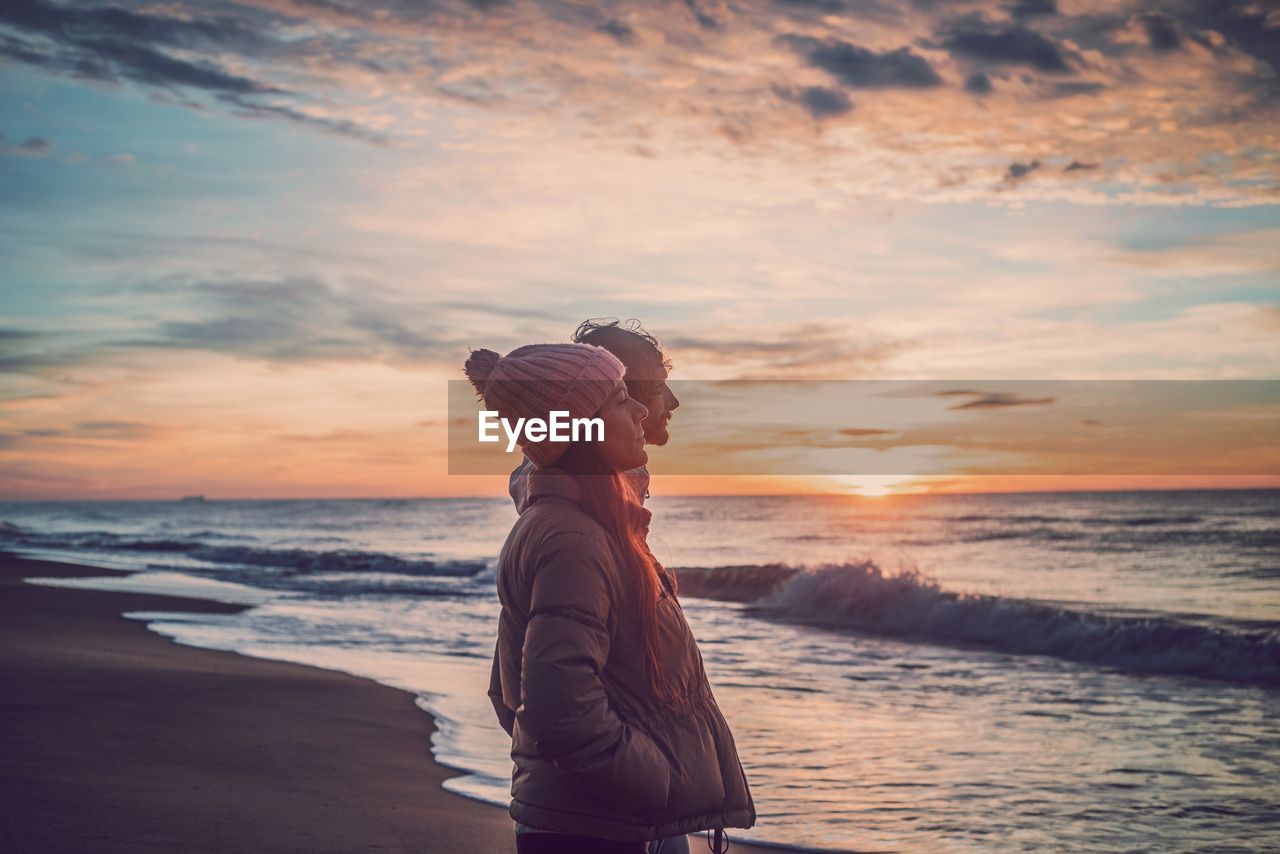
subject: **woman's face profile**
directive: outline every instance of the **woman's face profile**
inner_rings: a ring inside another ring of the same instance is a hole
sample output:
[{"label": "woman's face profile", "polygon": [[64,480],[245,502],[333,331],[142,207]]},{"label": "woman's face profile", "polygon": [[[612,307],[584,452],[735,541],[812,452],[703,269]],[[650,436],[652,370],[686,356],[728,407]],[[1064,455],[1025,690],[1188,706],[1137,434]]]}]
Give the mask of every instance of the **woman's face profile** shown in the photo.
[{"label": "woman's face profile", "polygon": [[629,396],[624,382],[619,380],[597,414],[604,424],[604,440],[601,444],[601,452],[611,468],[617,471],[625,471],[645,465],[647,461],[643,423],[648,414],[648,409],[642,404]]}]

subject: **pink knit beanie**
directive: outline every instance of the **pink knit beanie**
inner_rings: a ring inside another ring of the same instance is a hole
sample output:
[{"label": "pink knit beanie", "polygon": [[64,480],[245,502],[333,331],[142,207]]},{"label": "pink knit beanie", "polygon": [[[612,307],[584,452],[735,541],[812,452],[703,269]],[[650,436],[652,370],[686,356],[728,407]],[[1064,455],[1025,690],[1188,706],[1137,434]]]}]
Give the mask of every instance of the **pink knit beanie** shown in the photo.
[{"label": "pink knit beanie", "polygon": [[[464,372],[489,410],[495,410],[505,419],[532,418],[548,419],[552,410],[567,411],[570,418],[587,418],[596,414],[625,373],[625,367],[619,359],[603,348],[585,344],[537,344],[520,347],[501,358],[496,352],[485,349],[472,351],[464,366]],[[522,433],[519,442],[524,453],[538,469],[551,467],[570,446],[565,442],[529,442]]]}]

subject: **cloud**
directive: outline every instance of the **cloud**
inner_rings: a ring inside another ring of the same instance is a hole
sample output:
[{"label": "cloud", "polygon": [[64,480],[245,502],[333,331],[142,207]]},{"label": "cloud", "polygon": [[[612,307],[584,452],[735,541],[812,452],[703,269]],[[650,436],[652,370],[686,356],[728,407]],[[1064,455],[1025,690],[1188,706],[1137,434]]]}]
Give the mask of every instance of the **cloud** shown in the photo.
[{"label": "cloud", "polygon": [[1181,13],[1185,21],[1200,29],[1219,34],[1231,44],[1269,65],[1273,72],[1267,88],[1274,91],[1280,83],[1280,40],[1277,36],[1277,22],[1273,11],[1269,12],[1267,3],[1254,0],[1193,0]]},{"label": "cloud", "polygon": [[965,389],[961,390],[947,390],[934,393],[938,397],[945,397],[966,396],[974,399],[948,408],[952,410],[995,409],[1034,406],[1046,406],[1055,403],[1056,397],[1044,397],[1036,398],[1024,397],[1013,393],[997,392],[993,393]]},{"label": "cloud", "polygon": [[1070,68],[1063,50],[1056,44],[1044,36],[1021,25],[989,21],[977,15],[969,15],[953,20],[941,34],[940,45],[954,56],[972,61],[1000,65],[1023,66],[1046,73],[1055,74],[1068,72]]},{"label": "cloud", "polygon": [[459,301],[445,300],[432,303],[435,310],[447,312],[453,315],[470,315],[482,320],[494,319],[519,320],[540,320],[554,322],[563,322],[562,314],[519,305],[505,305],[475,301]]},{"label": "cloud", "polygon": [[1052,16],[1058,13],[1056,0],[1018,0],[1008,7],[1009,14],[1016,20],[1020,21],[1032,18]]},{"label": "cloud", "polygon": [[[310,434],[284,434],[277,437],[280,442],[299,444],[364,443],[376,438],[376,434],[369,431],[346,429],[341,429],[318,435]],[[420,426],[437,426],[429,423],[425,423]]]},{"label": "cloud", "polygon": [[139,293],[179,296],[186,305],[204,306],[198,319],[161,321],[150,334],[120,342],[125,346],[200,350],[286,362],[353,360],[428,361],[454,354],[458,345],[447,341],[441,325],[425,320],[426,315],[365,292],[341,290],[317,279],[299,277],[281,280],[195,281],[171,280],[139,285]]},{"label": "cloud", "polygon": [[636,33],[629,25],[616,19],[611,19],[595,26],[597,31],[610,36],[620,45],[634,45],[637,41]]},{"label": "cloud", "polygon": [[1257,307],[1257,321],[1267,329],[1280,332],[1280,305],[1270,305]]},{"label": "cloud", "polygon": [[[150,360],[158,350],[197,351],[288,364],[346,362],[420,366],[454,362],[467,349],[466,330],[481,328],[511,329],[512,310],[462,302],[409,302],[379,293],[367,287],[342,287],[317,278],[299,276],[279,279],[212,279],[173,277],[134,284],[115,296],[125,308],[145,301],[148,320],[129,332],[93,336],[91,341],[69,331],[57,334],[0,327],[0,373],[63,383],[75,380],[69,369],[135,363],[139,354]],[[537,322],[547,318],[534,311],[519,314],[521,321]]]},{"label": "cloud", "polygon": [[993,92],[993,86],[987,74],[978,70],[967,77],[964,85],[966,90],[974,94],[983,95]]},{"label": "cloud", "polygon": [[18,344],[43,339],[45,335],[36,331],[11,327],[0,327],[0,347],[6,347]]},{"label": "cloud", "polygon": [[771,0],[775,5],[801,11],[831,14],[845,11],[847,7],[844,0]]},{"label": "cloud", "polygon": [[1135,18],[1144,29],[1150,45],[1155,51],[1173,51],[1179,49],[1182,43],[1175,21],[1166,15],[1153,12],[1139,15]]},{"label": "cloud", "polygon": [[339,285],[317,277],[297,276],[267,279],[219,279],[174,277],[137,283],[123,295],[146,300],[155,319],[136,335],[109,339],[100,348],[121,352],[162,349],[202,351],[280,363],[378,362],[396,365],[452,365],[467,349],[469,332],[479,328],[511,329],[512,318],[534,322],[550,317],[536,312],[462,301],[406,300],[363,285]]},{"label": "cloud", "polygon": [[1049,85],[1047,92],[1049,98],[1064,98],[1082,95],[1095,95],[1102,91],[1106,88],[1105,84],[1093,81],[1056,81]]},{"label": "cloud", "polygon": [[[730,451],[738,453],[762,450],[775,450],[783,448],[801,448],[834,449],[857,447],[864,444],[853,440],[866,440],[893,435],[900,431],[875,428],[846,428],[833,430],[825,427],[806,428],[802,427],[779,427],[762,423],[752,423],[749,430],[736,430],[737,435],[729,437],[714,450],[720,453]],[[712,451],[712,448],[701,448],[694,452],[695,457],[701,456],[703,451]],[[759,410],[754,411],[759,414],[764,414]]]},{"label": "cloud", "polygon": [[780,42],[805,57],[809,64],[830,74],[846,86],[853,88],[877,89],[890,88],[931,88],[941,85],[942,80],[924,58],[905,47],[883,52],[877,52],[840,40],[820,40],[808,36],[788,35],[780,38]]},{"label": "cloud", "polygon": [[775,87],[775,93],[784,99],[801,105],[816,119],[820,120],[840,116],[851,112],[854,105],[850,98],[841,90],[818,86],[810,86],[797,89],[790,89],[782,87]]},{"label": "cloud", "polygon": [[1014,162],[1009,165],[1004,176],[1004,183],[1011,185],[1023,180],[1031,174],[1041,168],[1041,164],[1037,159],[1026,163],[1020,162]]},{"label": "cloud", "polygon": [[20,143],[10,143],[2,132],[0,135],[0,153],[15,156],[44,157],[51,153],[53,147],[51,142],[47,139],[42,137],[30,137]]},{"label": "cloud", "polygon": [[[318,38],[289,42],[270,36],[271,18],[239,7],[237,16],[175,5],[144,12],[108,5],[85,8],[40,0],[9,0],[0,6],[0,56],[67,76],[117,83],[128,81],[165,91],[193,90],[220,98],[243,117],[282,119],[383,144],[387,136],[362,127],[353,119],[320,117],[297,107],[271,102],[270,97],[296,99],[298,95],[283,83],[246,74],[243,59],[275,65],[275,74],[284,77],[282,65],[324,50],[330,62],[360,63],[348,40]],[[205,105],[182,96],[170,95],[177,104],[203,110]],[[232,57],[236,71],[229,70],[227,59]]]},{"label": "cloud", "polygon": [[703,30],[715,30],[720,28],[721,22],[713,15],[709,12],[701,8],[700,0],[683,0],[686,6],[697,23]]},{"label": "cloud", "polygon": [[1261,276],[1274,278],[1280,274],[1280,228],[1260,228],[1232,233],[1179,239],[1172,244],[1129,248],[1111,252],[1108,260],[1148,275],[1184,278],[1216,278],[1232,276]]},{"label": "cloud", "polygon": [[0,374],[26,374],[41,375],[90,360],[89,354],[80,352],[63,352],[61,353],[0,353]]},{"label": "cloud", "polygon": [[759,380],[790,377],[806,379],[847,378],[861,374],[885,362],[909,346],[908,342],[867,334],[859,335],[845,328],[821,324],[807,324],[780,332],[775,331],[757,338],[714,338],[677,333],[664,339],[664,352],[681,364],[688,362],[733,366],[738,377]]},{"label": "cloud", "polygon": [[234,115],[250,118],[284,118],[294,122],[379,145],[390,145],[391,139],[385,134],[373,131],[351,120],[312,115],[300,110],[286,106],[254,102],[243,98],[228,94],[220,97],[223,102],[235,106]]},{"label": "cloud", "polygon": [[184,20],[136,13],[115,7],[77,8],[36,0],[9,0],[0,6],[0,25],[20,34],[0,42],[0,55],[75,76],[110,81],[122,78],[160,87],[174,86],[241,94],[279,92],[271,85],[226,71],[209,62],[193,62],[173,56],[152,47],[147,42],[182,47],[222,46],[236,40],[259,40],[240,23],[230,18]]},{"label": "cloud", "polygon": [[72,430],[66,431],[62,434],[90,438],[113,439],[129,439],[144,438],[154,433],[156,429],[153,425],[129,421],[116,421],[82,421],[77,423]]},{"label": "cloud", "polygon": [[0,327],[0,375],[24,375],[49,378],[58,376],[68,368],[81,365],[94,359],[94,349],[83,344],[70,347],[58,346],[62,337],[48,332]]},{"label": "cloud", "polygon": [[[56,74],[142,86],[180,106],[222,108],[244,119],[269,119],[382,145],[421,150],[458,132],[467,148],[501,147],[530,132],[552,147],[584,141],[653,156],[683,151],[812,167],[814,154],[850,176],[851,193],[887,201],[967,201],[990,197],[991,182],[958,179],[989,172],[992,151],[1100,164],[1088,175],[1049,169],[1021,190],[1027,197],[1095,203],[1247,205],[1280,201],[1275,147],[1244,147],[1240,141],[1264,138],[1280,110],[1276,23],[1255,0],[1181,0],[1157,5],[1136,0],[1119,8],[1042,0],[966,0],[962,2],[850,3],[845,0],[685,0],[685,6],[593,5],[561,0],[532,3],[470,3],[441,0],[185,0],[135,7],[122,1],[90,6],[45,0],[16,0],[0,7],[0,54]],[[815,133],[812,119],[827,121],[849,113],[857,97],[857,134]],[[901,98],[928,91],[927,109],[906,109]],[[1177,63],[1166,49],[1170,32],[1181,40]]]},{"label": "cloud", "polygon": [[0,436],[0,448],[20,448],[42,444],[48,440],[95,441],[133,441],[153,438],[164,430],[156,425],[135,421],[113,420],[79,421],[68,427],[44,428],[26,428],[17,433],[12,433]]},{"label": "cloud", "polygon": [[232,47],[241,52],[250,47],[259,50],[275,43],[254,29],[245,19],[221,14],[167,16],[136,12],[117,6],[74,7],[40,0],[8,0],[0,10],[0,24],[22,31],[69,43],[84,44],[112,43],[123,40],[156,43],[181,48]]}]

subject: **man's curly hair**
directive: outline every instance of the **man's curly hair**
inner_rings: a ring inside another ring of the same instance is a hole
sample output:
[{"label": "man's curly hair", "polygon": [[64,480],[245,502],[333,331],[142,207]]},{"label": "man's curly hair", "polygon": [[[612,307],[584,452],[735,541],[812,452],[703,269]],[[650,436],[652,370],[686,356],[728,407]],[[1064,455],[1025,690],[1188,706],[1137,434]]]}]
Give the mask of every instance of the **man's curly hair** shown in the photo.
[{"label": "man's curly hair", "polygon": [[602,347],[617,356],[627,367],[627,375],[624,379],[632,396],[642,399],[649,399],[661,386],[662,380],[649,379],[643,380],[630,378],[631,369],[640,353],[654,356],[667,374],[673,369],[673,364],[663,353],[660,340],[644,329],[639,321],[633,318],[624,321],[617,318],[593,318],[584,321],[576,329],[571,340],[575,343],[583,343]]},{"label": "man's curly hair", "polygon": [[[592,318],[584,321],[577,327],[571,339],[573,343],[584,343],[602,347],[614,352],[614,347],[623,342],[633,345],[642,342],[650,347],[666,371],[670,372],[673,368],[673,363],[663,353],[661,341],[643,328],[639,320],[632,318],[624,321],[617,318]],[[615,352],[620,358],[624,356]]]}]

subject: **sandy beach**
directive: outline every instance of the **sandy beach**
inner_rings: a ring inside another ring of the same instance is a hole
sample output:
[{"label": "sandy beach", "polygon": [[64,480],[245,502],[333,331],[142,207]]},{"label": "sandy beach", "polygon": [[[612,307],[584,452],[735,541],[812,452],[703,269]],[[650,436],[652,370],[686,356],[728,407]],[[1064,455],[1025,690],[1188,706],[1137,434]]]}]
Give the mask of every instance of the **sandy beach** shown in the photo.
[{"label": "sandy beach", "polygon": [[[411,694],[341,673],[179,645],[150,632],[142,622],[121,618],[127,610],[234,612],[240,607],[183,598],[55,588],[22,583],[22,578],[109,575],[115,571],[0,555],[0,682],[4,687],[0,704],[0,792],[5,804],[0,849],[23,852],[275,852],[514,852],[510,819],[504,810],[449,794],[440,784],[456,773],[434,762],[429,747],[434,721],[415,706]],[[732,851],[768,850],[734,843]]]}]

